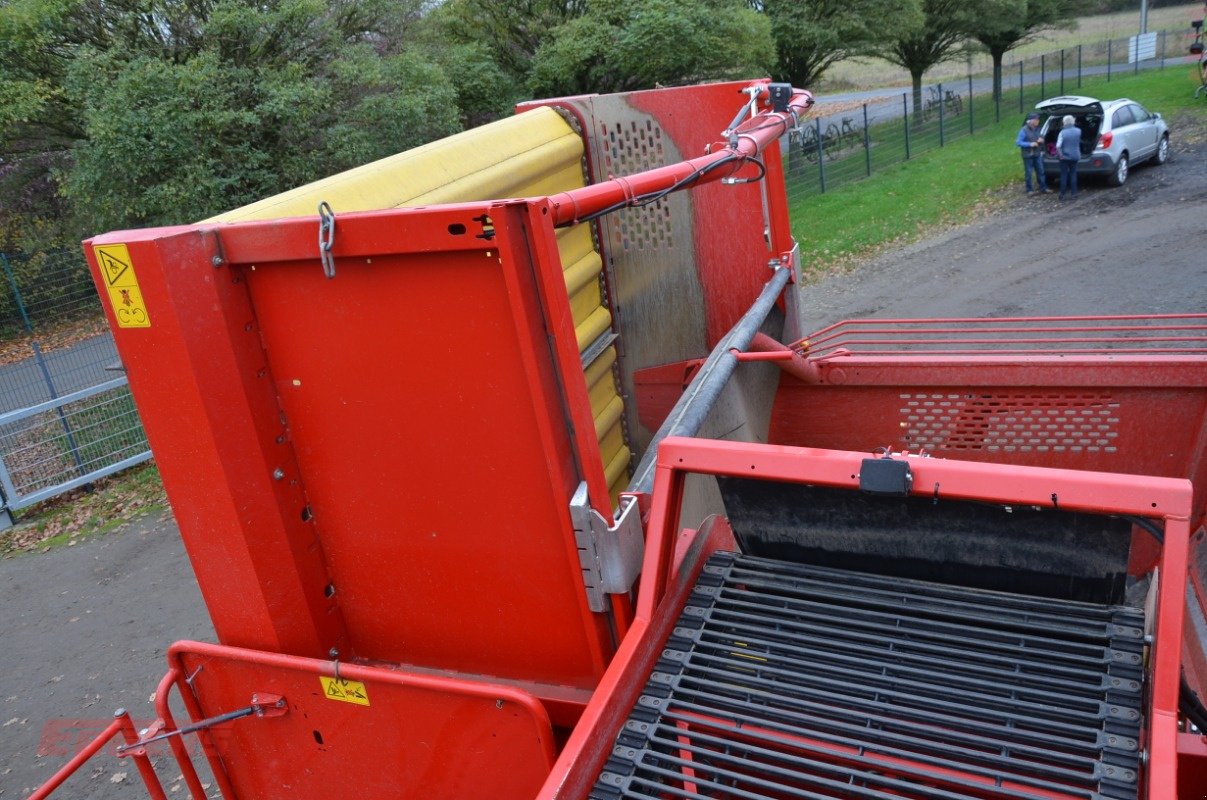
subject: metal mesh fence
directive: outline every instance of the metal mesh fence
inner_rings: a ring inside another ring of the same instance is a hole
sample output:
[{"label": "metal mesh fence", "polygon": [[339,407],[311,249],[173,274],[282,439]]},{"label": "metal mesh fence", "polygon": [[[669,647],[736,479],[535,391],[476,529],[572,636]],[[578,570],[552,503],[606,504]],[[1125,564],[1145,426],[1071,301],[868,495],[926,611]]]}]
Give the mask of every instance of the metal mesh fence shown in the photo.
[{"label": "metal mesh fence", "polygon": [[1196,60],[1187,51],[1194,34],[1188,31],[1158,31],[1141,38],[1131,37],[1078,46],[1003,64],[1000,95],[995,97],[992,72],[971,73],[962,80],[924,85],[918,99],[909,90],[886,96],[845,111],[813,117],[788,137],[787,186],[790,204],[870,176],[888,166],[902,162],[1007,118],[1017,118],[1045,98],[1078,92],[1087,78],[1109,80],[1149,69],[1163,69]]},{"label": "metal mesh fence", "polygon": [[0,291],[0,485],[4,492],[2,509],[16,510],[149,458],[148,446],[121,369],[113,338],[105,323],[102,307],[82,252],[65,250],[33,254],[0,254],[6,291]]},{"label": "metal mesh fence", "polygon": [[5,468],[2,477],[11,510],[21,508],[149,458],[148,445],[125,379],[117,379],[77,393],[62,403],[45,403],[0,418],[0,446]]},{"label": "metal mesh fence", "polygon": [[0,265],[4,270],[8,291],[0,294],[0,335],[6,338],[26,332],[33,332],[48,325],[69,320],[101,316],[101,307],[86,263],[80,250],[56,250],[32,254],[0,254]]}]

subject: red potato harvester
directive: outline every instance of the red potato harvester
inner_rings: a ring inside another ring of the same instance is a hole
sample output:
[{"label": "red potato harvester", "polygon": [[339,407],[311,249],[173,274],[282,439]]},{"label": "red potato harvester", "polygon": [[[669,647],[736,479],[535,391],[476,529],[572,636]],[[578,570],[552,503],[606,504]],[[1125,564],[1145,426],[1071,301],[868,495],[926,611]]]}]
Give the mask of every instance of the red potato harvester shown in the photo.
[{"label": "red potato harvester", "polygon": [[119,733],[154,797],[164,797],[148,748],[168,746],[195,799],[210,779],[224,798],[911,798],[1194,798],[1207,786],[1203,691],[1207,683],[1207,552],[1202,529],[1207,495],[1207,317],[848,321],[807,336],[798,308],[801,252],[790,236],[781,142],[808,112],[813,98],[782,84],[755,81],[526,103],[517,115],[193,225],[105,234],[84,245],[219,642],[172,644],[152,727],[138,733],[123,716],[34,796],[43,798]]}]

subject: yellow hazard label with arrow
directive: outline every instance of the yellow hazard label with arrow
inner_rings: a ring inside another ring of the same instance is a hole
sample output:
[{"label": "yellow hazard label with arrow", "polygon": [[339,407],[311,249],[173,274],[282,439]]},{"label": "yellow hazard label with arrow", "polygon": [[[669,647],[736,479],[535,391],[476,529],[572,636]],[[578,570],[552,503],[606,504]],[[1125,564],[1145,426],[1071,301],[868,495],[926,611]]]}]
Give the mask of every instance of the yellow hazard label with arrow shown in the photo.
[{"label": "yellow hazard label with arrow", "polygon": [[138,284],[134,268],[126,245],[122,244],[94,245],[94,252],[102,275],[118,326],[123,328],[138,327],[150,327],[149,315]]}]

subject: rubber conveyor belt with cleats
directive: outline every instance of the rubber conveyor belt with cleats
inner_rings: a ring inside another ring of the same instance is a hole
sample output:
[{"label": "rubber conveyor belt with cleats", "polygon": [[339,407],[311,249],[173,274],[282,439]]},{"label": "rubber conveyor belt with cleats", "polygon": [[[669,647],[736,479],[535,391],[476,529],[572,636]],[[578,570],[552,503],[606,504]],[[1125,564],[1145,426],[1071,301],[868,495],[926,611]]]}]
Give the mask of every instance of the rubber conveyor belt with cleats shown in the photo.
[{"label": "rubber conveyor belt with cleats", "polygon": [[1133,798],[1137,796],[1144,635],[1141,609],[1037,598],[720,553],[707,563],[591,794],[594,800],[629,798]]}]

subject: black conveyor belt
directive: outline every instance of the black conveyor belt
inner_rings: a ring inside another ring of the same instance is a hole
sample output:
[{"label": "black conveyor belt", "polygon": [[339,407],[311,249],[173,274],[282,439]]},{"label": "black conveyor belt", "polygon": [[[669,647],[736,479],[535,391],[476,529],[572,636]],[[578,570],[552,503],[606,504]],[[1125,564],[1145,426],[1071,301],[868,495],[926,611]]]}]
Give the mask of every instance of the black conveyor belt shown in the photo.
[{"label": "black conveyor belt", "polygon": [[622,798],[1038,798],[1136,798],[1141,716],[1143,617],[1140,609],[1029,597],[720,553],[710,559],[589,797],[599,800]]}]

